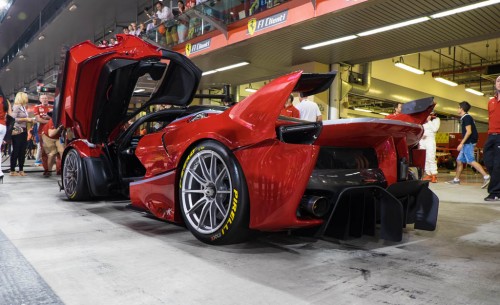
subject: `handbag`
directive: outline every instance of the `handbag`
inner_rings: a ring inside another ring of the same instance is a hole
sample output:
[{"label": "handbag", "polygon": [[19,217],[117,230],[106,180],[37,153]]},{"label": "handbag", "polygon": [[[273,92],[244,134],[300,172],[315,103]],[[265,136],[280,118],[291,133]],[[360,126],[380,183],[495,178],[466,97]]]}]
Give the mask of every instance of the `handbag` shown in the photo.
[{"label": "handbag", "polygon": [[11,134],[13,136],[19,135],[20,134],[24,131],[23,128],[15,126],[16,127],[13,127]]}]

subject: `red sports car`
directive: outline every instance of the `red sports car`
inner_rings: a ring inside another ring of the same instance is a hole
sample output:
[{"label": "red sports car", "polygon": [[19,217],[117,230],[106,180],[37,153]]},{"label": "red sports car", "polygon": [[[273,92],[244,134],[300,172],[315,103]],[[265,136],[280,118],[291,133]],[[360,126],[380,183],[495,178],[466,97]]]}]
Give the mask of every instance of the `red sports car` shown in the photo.
[{"label": "red sports car", "polygon": [[[299,71],[275,79],[257,92],[231,108],[216,106],[188,106],[194,98],[202,73],[186,56],[159,48],[133,36],[118,35],[119,45],[101,48],[87,41],[73,47],[66,53],[65,62],[61,69],[53,119],[57,126],[63,124],[69,141],[63,156],[62,186],[69,200],[85,200],[119,193],[130,197],[133,205],[167,221],[184,224],[201,241],[212,244],[236,243],[245,240],[251,232],[302,229],[318,236],[326,235],[341,238],[366,234],[397,241],[402,240],[402,228],[413,222],[416,229],[435,230],[439,199],[428,189],[428,182],[418,180],[425,157],[424,151],[414,149],[423,133],[421,125],[434,106],[431,98],[405,104],[404,114],[397,120],[375,119],[351,119],[320,122],[307,122],[280,116],[280,112],[290,94],[296,91],[305,97],[329,89],[336,74],[307,74]],[[175,106],[165,110],[160,105]]]}]

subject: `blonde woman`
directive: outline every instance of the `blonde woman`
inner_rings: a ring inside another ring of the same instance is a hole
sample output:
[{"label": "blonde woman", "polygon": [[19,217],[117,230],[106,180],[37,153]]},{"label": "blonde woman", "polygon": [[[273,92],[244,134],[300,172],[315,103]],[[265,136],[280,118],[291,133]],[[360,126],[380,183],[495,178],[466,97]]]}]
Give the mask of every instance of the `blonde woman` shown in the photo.
[{"label": "blonde woman", "polygon": [[[12,135],[12,152],[10,160],[10,176],[27,176],[23,170],[25,159],[26,150],[27,144],[27,122],[33,122],[34,119],[28,117],[28,112],[26,108],[28,101],[28,95],[23,92],[18,92],[15,97],[12,113],[13,118],[14,116],[15,122],[14,129]],[[15,171],[16,163],[19,167],[19,172]]]}]

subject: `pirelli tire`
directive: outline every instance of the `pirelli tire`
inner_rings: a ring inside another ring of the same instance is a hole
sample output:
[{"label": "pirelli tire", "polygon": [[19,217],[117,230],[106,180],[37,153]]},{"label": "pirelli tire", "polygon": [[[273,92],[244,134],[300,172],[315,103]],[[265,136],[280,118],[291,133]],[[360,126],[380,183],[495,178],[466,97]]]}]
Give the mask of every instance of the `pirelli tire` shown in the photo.
[{"label": "pirelli tire", "polygon": [[62,180],[63,185],[65,193],[68,199],[75,201],[80,201],[89,199],[90,195],[86,175],[86,171],[84,166],[83,161],[78,153],[75,149],[70,149],[66,154],[63,161]]},{"label": "pirelli tire", "polygon": [[247,185],[241,168],[233,153],[219,142],[208,140],[199,143],[188,153],[182,165],[179,186],[180,209],[185,224],[192,234],[201,241],[210,244],[217,245],[238,243],[247,240],[251,232],[249,228],[249,203]]}]

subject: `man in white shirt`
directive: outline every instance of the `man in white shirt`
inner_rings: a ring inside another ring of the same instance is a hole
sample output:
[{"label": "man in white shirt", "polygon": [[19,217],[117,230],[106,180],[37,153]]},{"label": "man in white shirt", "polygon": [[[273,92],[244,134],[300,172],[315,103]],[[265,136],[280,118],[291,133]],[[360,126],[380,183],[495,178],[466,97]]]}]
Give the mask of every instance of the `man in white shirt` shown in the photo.
[{"label": "man in white shirt", "polygon": [[300,119],[314,122],[317,121],[322,121],[322,115],[320,110],[317,104],[309,100],[305,97],[300,97],[300,102],[298,105],[294,106],[299,110],[300,114]]},{"label": "man in white shirt", "polygon": [[162,2],[158,2],[155,4],[156,10],[156,17],[162,21],[163,22],[174,18],[173,14],[170,8],[166,6],[164,6]]}]

